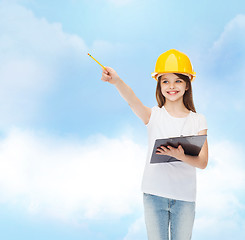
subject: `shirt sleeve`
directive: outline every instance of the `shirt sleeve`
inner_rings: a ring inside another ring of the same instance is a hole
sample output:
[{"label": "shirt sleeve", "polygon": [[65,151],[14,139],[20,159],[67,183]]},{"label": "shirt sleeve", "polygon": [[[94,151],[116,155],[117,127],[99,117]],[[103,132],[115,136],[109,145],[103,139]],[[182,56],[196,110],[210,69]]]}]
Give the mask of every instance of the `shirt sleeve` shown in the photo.
[{"label": "shirt sleeve", "polygon": [[208,129],[208,127],[206,119],[204,115],[200,114],[199,115],[199,121],[198,132],[200,132],[200,131]]}]

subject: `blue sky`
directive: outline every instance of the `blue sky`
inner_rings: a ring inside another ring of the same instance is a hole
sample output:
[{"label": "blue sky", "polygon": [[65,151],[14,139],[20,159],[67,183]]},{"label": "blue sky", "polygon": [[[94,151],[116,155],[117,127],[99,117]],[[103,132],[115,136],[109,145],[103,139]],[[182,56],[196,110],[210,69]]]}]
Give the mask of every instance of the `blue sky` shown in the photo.
[{"label": "blue sky", "polygon": [[242,240],[245,236],[245,178],[244,147],[245,87],[245,5],[244,1],[197,1],[124,0],[65,0],[61,1],[33,0],[0,0],[0,164],[0,238],[4,240],[24,239],[29,240],[54,239],[65,240],[89,239],[147,240],[144,223],[142,198],[140,187],[147,147],[147,139],[145,126],[132,112],[113,86],[101,81],[101,68],[86,55],[88,51],[103,64],[114,68],[125,82],[131,87],[144,104],[150,107],[156,106],[155,93],[156,83],[151,77],[157,57],[166,50],[174,48],[184,52],[191,58],[197,77],[193,83],[194,101],[198,112],[205,114],[209,128],[208,135],[210,155],[208,167],[204,170],[198,170],[198,190],[196,219],[192,239],[201,240],[226,240],[231,239]]}]

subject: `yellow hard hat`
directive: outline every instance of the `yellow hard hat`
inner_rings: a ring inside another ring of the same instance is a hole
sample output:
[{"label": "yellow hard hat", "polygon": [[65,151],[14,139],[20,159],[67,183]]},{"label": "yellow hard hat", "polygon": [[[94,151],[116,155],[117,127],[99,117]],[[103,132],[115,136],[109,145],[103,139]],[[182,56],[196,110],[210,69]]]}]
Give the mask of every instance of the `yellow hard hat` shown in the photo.
[{"label": "yellow hard hat", "polygon": [[193,70],[190,60],[187,55],[179,51],[174,49],[171,49],[163,53],[158,57],[155,67],[155,71],[151,74],[153,78],[157,79],[160,74],[167,73],[180,73],[189,76],[190,80],[193,81],[196,75],[196,74]]}]

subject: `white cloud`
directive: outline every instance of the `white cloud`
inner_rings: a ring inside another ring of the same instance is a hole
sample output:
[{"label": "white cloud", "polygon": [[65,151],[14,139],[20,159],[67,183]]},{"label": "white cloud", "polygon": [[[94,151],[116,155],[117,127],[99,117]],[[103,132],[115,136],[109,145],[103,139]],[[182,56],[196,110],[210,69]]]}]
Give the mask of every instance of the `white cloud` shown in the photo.
[{"label": "white cloud", "polygon": [[[230,41],[237,42],[240,46],[244,47],[243,48],[239,50],[244,51],[245,49],[245,45],[243,41],[241,40],[245,38],[245,31],[244,33],[245,25],[245,15],[241,14],[239,14],[228,23],[225,27],[223,32],[218,39],[218,40],[215,41],[213,45],[213,49],[218,50],[222,50],[223,52],[223,47]],[[237,46],[232,46],[235,47]]]},{"label": "white cloud", "polygon": [[217,108],[221,114],[227,114],[227,109],[238,114],[242,114],[245,109],[245,98],[243,92],[245,85],[244,74],[245,76],[245,15],[239,14],[226,24],[223,31],[206,53],[202,53],[199,64],[202,70],[200,82],[196,83],[197,85],[198,92],[194,91],[198,96],[199,101],[198,105],[209,110],[212,109],[213,112],[217,113]]},{"label": "white cloud", "polygon": [[[119,217],[133,212],[142,204],[140,190],[139,191],[145,156],[145,147],[135,143],[129,138],[123,136],[117,139],[109,139],[103,136],[94,136],[84,141],[72,139],[58,139],[42,134],[14,129],[0,143],[0,188],[1,202],[8,202],[25,208],[29,213],[49,215],[63,219],[98,218],[108,215]],[[37,19],[32,12],[23,7],[3,1],[0,5],[0,85],[0,104],[1,124],[9,123],[13,117],[21,119],[35,117],[40,98],[52,87],[59,71],[60,58],[70,54],[79,58],[78,53],[88,50],[83,40],[77,36],[64,33],[60,23],[50,23],[45,19]],[[235,231],[239,234],[245,225],[241,212],[244,212],[244,180],[245,173],[243,159],[244,153],[242,147],[228,141],[210,145],[210,166],[199,174],[198,188],[197,217],[195,225],[196,233],[200,236],[206,232],[218,235],[222,232]],[[222,77],[226,74],[235,76],[239,81],[233,82],[233,86],[244,81],[245,45],[245,15],[239,15],[229,22],[220,37],[214,44],[206,61],[222,72]],[[112,52],[119,48],[126,49],[120,44],[114,46],[102,41],[95,41],[92,47],[99,53],[108,50]],[[137,239],[143,227],[143,220],[139,219],[131,226],[125,239]],[[227,102],[224,107],[223,101],[216,101],[217,95],[210,94],[203,103],[210,99],[211,104],[227,109]],[[215,92],[220,94],[220,83],[213,79],[208,79],[213,81],[208,92]],[[244,109],[243,99],[235,100],[236,107],[240,112]],[[133,2],[108,0],[118,5]],[[223,92],[222,100],[227,98],[226,92]],[[243,89],[236,87],[236,93]]]},{"label": "white cloud", "polygon": [[[199,172],[198,185],[197,212],[197,216],[195,224],[196,235],[200,237],[206,234],[213,236],[213,240],[216,236],[225,235],[234,231],[241,235],[241,230],[245,223],[244,217],[242,213],[245,211],[245,200],[244,202],[245,190],[244,186],[245,178],[245,164],[243,159],[244,151],[241,145],[236,143],[233,143],[228,140],[213,144],[210,147],[210,157],[208,169]],[[238,238],[241,239],[242,235]]]},{"label": "white cloud", "polygon": [[64,33],[60,23],[49,23],[45,18],[38,18],[29,10],[19,5],[5,1],[0,3],[0,72],[0,108],[1,120],[0,124],[3,126],[10,125],[17,121],[19,123],[25,120],[38,118],[38,108],[41,103],[42,98],[51,90],[60,73],[60,71],[63,67],[67,57],[72,56],[73,60],[82,62],[82,58],[86,57],[84,53],[88,50],[82,38],[74,35]]},{"label": "white cloud", "polygon": [[[83,140],[68,138],[58,138],[35,132],[13,129],[0,143],[0,188],[1,202],[13,204],[25,209],[29,214],[49,216],[67,221],[79,222],[79,219],[112,218],[118,218],[130,214],[142,212],[142,195],[140,189],[141,179],[145,162],[146,147],[135,143],[127,135],[112,139],[99,135]],[[197,236],[201,236],[207,233],[215,236],[234,230],[241,233],[241,226],[245,226],[245,222],[241,213],[245,210],[244,194],[245,170],[243,161],[244,151],[238,144],[227,141],[212,143],[210,147],[210,163],[206,170],[198,171],[198,186],[197,213],[194,231]],[[146,233],[141,233],[145,228],[141,217],[129,229],[125,239],[138,239]]]},{"label": "white cloud", "polygon": [[145,224],[144,217],[140,217],[142,218],[139,218],[129,227],[127,235],[122,239],[124,240],[142,240],[147,238],[146,228]]},{"label": "white cloud", "polygon": [[[198,170],[197,189],[198,189],[196,215],[195,223],[193,233],[193,238],[202,240],[211,239],[223,239],[227,240],[233,238],[239,240],[244,239],[245,235],[244,229],[245,225],[244,215],[245,209],[245,200],[244,202],[245,190],[244,186],[245,178],[245,174],[244,151],[241,145],[227,141],[217,143],[213,143],[209,146],[210,152],[210,156],[208,168],[204,170]],[[139,239],[145,239],[146,233],[143,216],[134,222],[129,228],[124,240]]]},{"label": "white cloud", "polygon": [[209,52],[208,56],[210,65],[218,75],[224,79],[229,79],[233,82],[232,78],[236,78],[234,84],[241,83],[245,84],[243,76],[245,72],[244,70],[245,60],[245,15],[239,14],[229,22],[228,22],[223,31],[219,37],[214,43]]},{"label": "white cloud", "polygon": [[68,219],[76,221],[81,218],[120,217],[136,211],[139,207],[142,195],[140,191],[141,178],[145,161],[145,147],[141,146],[124,136],[118,139],[109,139],[103,136],[93,136],[85,141],[81,141],[73,139],[57,139],[40,134],[29,132],[25,132],[14,128],[5,139],[0,142],[0,193],[2,202],[7,202],[14,203],[25,209],[30,213],[51,216],[66,220]]},{"label": "white cloud", "polygon": [[[223,142],[213,143],[209,146],[210,150],[210,156],[208,169],[202,170],[198,170],[198,187],[196,216],[193,234],[193,238],[202,240],[211,239],[223,239],[227,240],[232,238],[239,240],[244,239],[245,235],[244,229],[245,225],[244,215],[245,209],[245,200],[244,202],[245,190],[244,186],[245,178],[245,174],[244,151],[241,145],[225,140]],[[144,239],[145,233],[145,226],[143,217],[138,219],[130,226],[127,234],[123,240],[140,239]]]}]

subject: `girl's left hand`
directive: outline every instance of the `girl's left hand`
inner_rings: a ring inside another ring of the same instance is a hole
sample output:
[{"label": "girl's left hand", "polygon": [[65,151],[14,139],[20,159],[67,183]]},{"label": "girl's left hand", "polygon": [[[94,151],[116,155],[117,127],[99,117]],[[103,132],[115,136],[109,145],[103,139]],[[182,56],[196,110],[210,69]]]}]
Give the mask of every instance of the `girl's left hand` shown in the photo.
[{"label": "girl's left hand", "polygon": [[175,158],[179,160],[182,160],[185,155],[184,150],[180,144],[178,147],[179,148],[175,148],[170,146],[165,147],[163,146],[157,148],[157,150],[156,154],[161,155],[167,155]]}]

